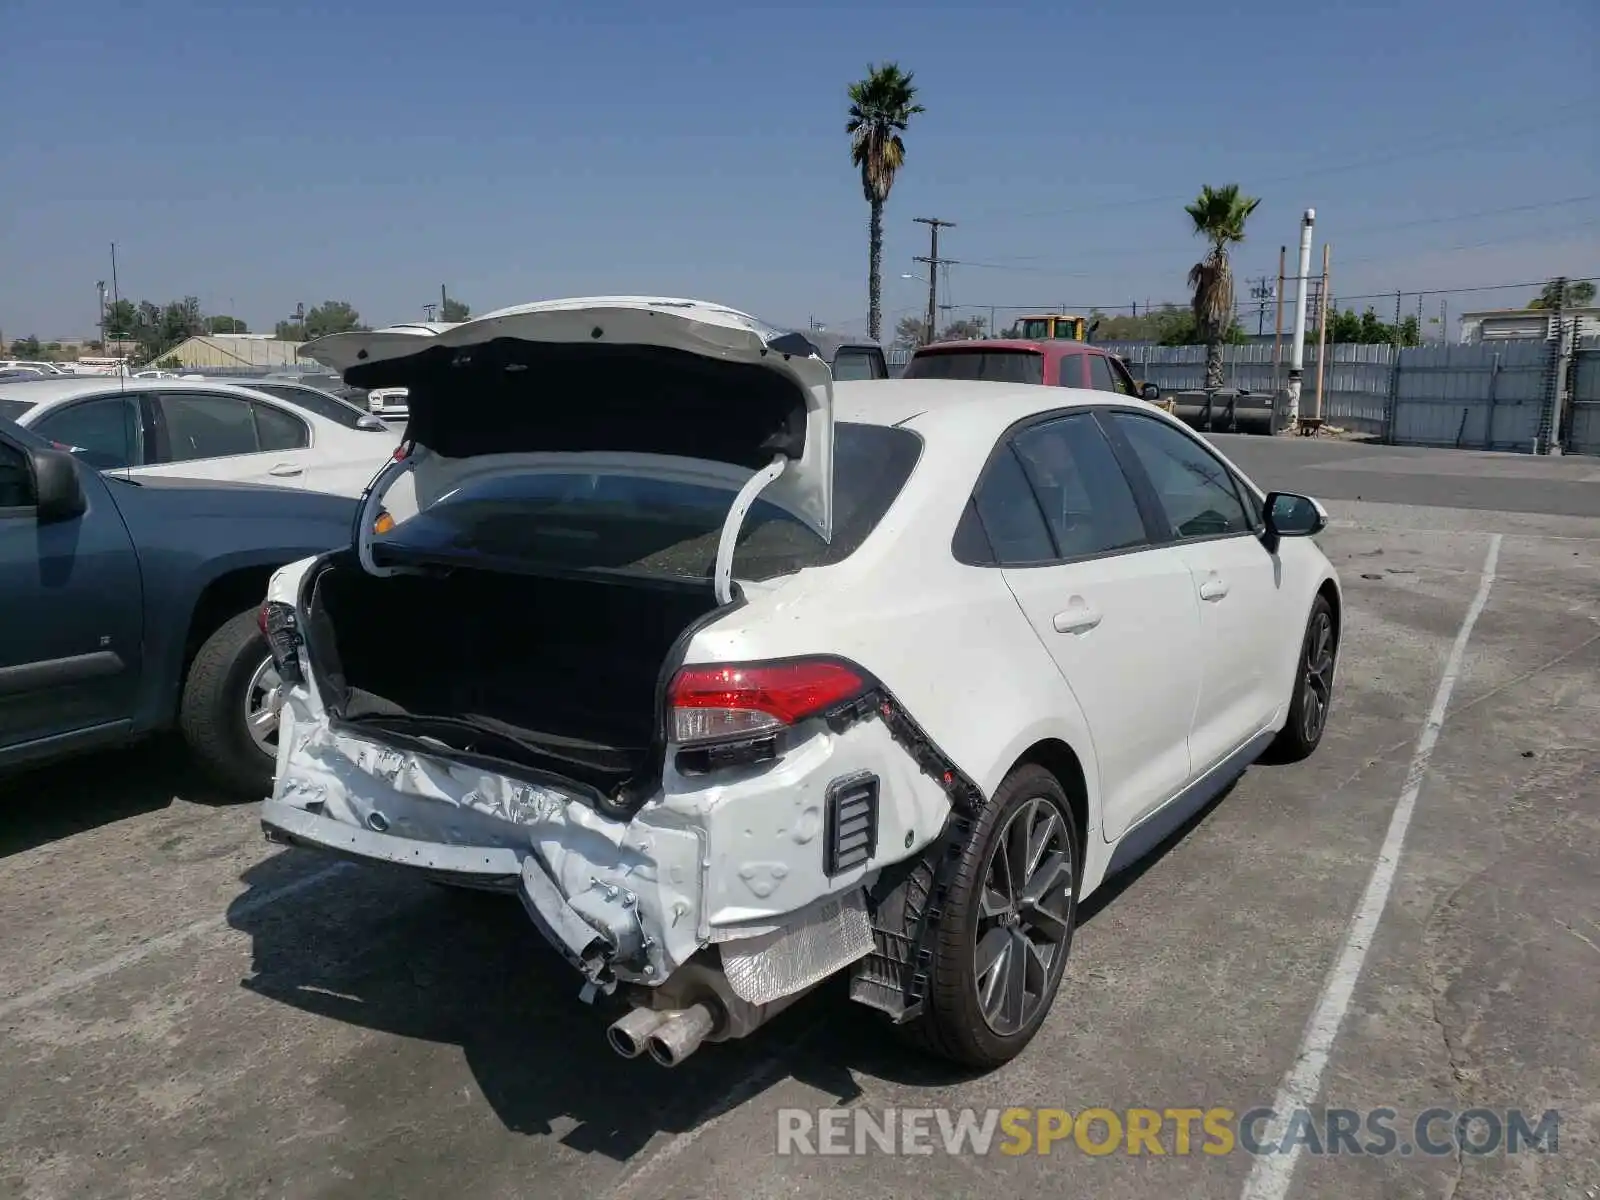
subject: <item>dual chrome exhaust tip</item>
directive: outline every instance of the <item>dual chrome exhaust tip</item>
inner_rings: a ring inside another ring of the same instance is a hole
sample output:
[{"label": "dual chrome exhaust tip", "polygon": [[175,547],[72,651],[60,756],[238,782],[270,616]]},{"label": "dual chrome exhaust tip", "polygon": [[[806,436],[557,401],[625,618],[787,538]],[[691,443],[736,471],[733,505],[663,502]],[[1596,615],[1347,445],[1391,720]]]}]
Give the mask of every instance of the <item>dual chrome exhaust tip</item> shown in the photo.
[{"label": "dual chrome exhaust tip", "polygon": [[682,1009],[662,1010],[635,1008],[612,1024],[607,1031],[607,1041],[618,1054],[627,1058],[635,1058],[645,1053],[662,1066],[674,1068],[695,1052],[716,1027],[716,1013],[707,1003],[698,1003]]}]

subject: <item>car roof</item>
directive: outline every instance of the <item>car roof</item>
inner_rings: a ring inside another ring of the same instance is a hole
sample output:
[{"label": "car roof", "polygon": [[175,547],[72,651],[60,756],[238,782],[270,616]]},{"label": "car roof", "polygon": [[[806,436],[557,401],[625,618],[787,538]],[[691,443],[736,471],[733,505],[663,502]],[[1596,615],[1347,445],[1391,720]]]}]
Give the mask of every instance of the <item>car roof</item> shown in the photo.
[{"label": "car roof", "polygon": [[798,331],[819,351],[819,356],[830,362],[841,349],[852,348],[882,350],[881,344],[869,337],[817,330]]},{"label": "car roof", "polygon": [[934,343],[918,348],[916,352],[985,351],[991,350],[1021,352],[1036,352],[1048,357],[1059,357],[1084,353],[1111,354],[1104,347],[1065,339],[979,339]]},{"label": "car roof", "polygon": [[215,379],[163,379],[112,376],[83,376],[43,377],[33,380],[0,382],[0,397],[21,401],[46,408],[84,397],[114,393],[197,391],[232,393],[255,398],[262,395],[250,389],[248,384],[234,384]]},{"label": "car roof", "polygon": [[939,379],[897,379],[836,382],[834,386],[834,412],[836,421],[887,426],[908,426],[921,430],[955,430],[960,436],[993,439],[1016,422],[1031,416],[1079,406],[1114,406],[1160,412],[1158,407],[1140,399],[1101,391],[1031,384]]}]

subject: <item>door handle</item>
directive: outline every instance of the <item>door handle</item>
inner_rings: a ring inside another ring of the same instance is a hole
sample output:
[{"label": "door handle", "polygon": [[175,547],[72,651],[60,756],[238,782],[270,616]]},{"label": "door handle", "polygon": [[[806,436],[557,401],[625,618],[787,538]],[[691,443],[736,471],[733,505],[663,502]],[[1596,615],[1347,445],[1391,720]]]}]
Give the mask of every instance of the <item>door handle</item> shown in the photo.
[{"label": "door handle", "polygon": [[1227,596],[1229,591],[1228,583],[1219,577],[1213,577],[1200,584],[1199,594],[1202,599],[1208,601],[1217,601]]},{"label": "door handle", "polygon": [[1103,618],[1100,612],[1080,602],[1055,615],[1052,623],[1055,630],[1060,633],[1086,633],[1099,625]]},{"label": "door handle", "polygon": [[269,469],[269,474],[280,477],[289,477],[301,475],[304,469],[301,465],[290,463],[281,463],[273,466]]}]

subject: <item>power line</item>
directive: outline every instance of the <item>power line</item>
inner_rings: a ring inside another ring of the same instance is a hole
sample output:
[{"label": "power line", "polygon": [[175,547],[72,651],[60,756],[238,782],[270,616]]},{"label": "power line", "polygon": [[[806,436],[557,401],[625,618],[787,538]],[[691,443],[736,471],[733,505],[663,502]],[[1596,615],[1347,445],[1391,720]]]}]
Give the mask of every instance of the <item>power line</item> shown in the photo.
[{"label": "power line", "polygon": [[[1467,147],[1471,147],[1541,132],[1569,122],[1552,118],[1557,114],[1568,113],[1582,121],[1592,120],[1593,98],[1555,106],[1547,118],[1535,124],[1525,124],[1495,132],[1479,131],[1467,136],[1419,145],[1413,143],[1407,150],[1322,166],[1254,180],[1251,186],[1292,182],[1308,178],[1415,160]],[[1154,195],[1094,203],[1090,205],[1027,212],[991,210],[978,214],[982,217],[1008,216],[1023,219],[1081,214],[1137,205],[1193,201],[1194,192],[1179,194]]]},{"label": "power line", "polygon": [[[1492,216],[1519,214],[1571,206],[1600,200],[1600,193],[1553,201],[1525,204],[1496,209],[1345,229],[1328,229],[1340,237],[1458,222]],[[1059,270],[1049,265],[1039,265],[1039,255],[994,261],[955,260],[961,265],[983,270],[1047,274],[1063,278],[1090,278],[1096,275],[1092,272]],[[1074,259],[1094,257],[1113,257],[1137,260],[1180,257],[1197,250],[1197,243],[1191,243],[1184,246],[1167,249],[1140,247],[1125,249],[1097,246],[1077,254]],[[1461,246],[1421,251],[1429,253],[1501,244],[1558,234],[1564,229],[1518,233],[1509,236]],[[1345,260],[1345,264],[1391,258],[1392,254],[1381,254],[1368,259]],[[1565,228],[1583,228],[1597,223],[1593,220],[1578,222]]]},{"label": "power line", "polygon": [[[1333,231],[1341,237],[1356,237],[1363,234],[1381,234],[1391,229],[1420,229],[1425,226],[1441,226],[1460,221],[1476,221],[1487,216],[1508,216],[1519,213],[1535,213],[1553,208],[1566,208],[1600,200],[1600,194],[1590,194],[1499,208],[1481,208],[1473,213],[1452,213],[1448,216],[1428,216],[1410,221],[1391,221],[1371,226],[1339,227]],[[1120,248],[1116,246],[1097,246],[1074,254],[1074,259],[1093,258],[1175,258],[1194,251],[1195,242],[1188,242],[1181,246],[1171,246],[1170,250],[1143,245]],[[962,266],[988,270],[1017,270],[1070,277],[1075,274],[1083,278],[1091,277],[1087,272],[1068,272],[1048,266],[1021,266],[1045,261],[1043,254],[1006,254],[1000,258],[984,262],[962,261]]]},{"label": "power line", "polygon": [[[1542,289],[1550,282],[1548,278],[1533,281],[1443,288],[1409,289],[1392,289],[1378,293],[1362,294],[1338,294],[1337,300],[1393,299],[1397,293],[1402,296],[1441,296],[1503,290],[1528,289]],[[970,303],[959,306],[965,309],[991,309],[1008,312],[1030,312],[1061,309],[1060,305],[997,305]],[[1133,304],[1097,304],[1077,303],[1063,306],[1069,310],[1111,313],[1132,310]],[[1188,297],[1180,300],[1162,300],[1142,303],[1147,310],[1169,307],[1187,309],[1190,303]],[[1584,277],[1567,276],[1568,283],[1600,282],[1600,274]]]}]

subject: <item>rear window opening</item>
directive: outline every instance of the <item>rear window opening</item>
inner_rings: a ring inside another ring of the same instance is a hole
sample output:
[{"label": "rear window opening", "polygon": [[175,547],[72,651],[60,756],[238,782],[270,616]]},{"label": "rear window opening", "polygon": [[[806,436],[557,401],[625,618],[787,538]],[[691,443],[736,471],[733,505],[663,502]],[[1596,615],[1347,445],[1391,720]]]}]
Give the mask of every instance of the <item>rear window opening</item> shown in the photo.
[{"label": "rear window opening", "polygon": [[919,351],[911,359],[903,375],[907,379],[940,379],[1037,384],[1042,384],[1044,377],[1044,358],[1038,351],[1013,349],[1009,350],[985,349],[951,349],[928,352]]},{"label": "rear window opening", "polygon": [[[700,581],[711,581],[721,527],[734,498],[733,491],[656,479],[587,473],[531,473],[472,480],[372,543],[374,559],[380,565],[432,560],[486,568],[604,572]],[[840,422],[834,428],[834,537],[827,543],[803,523],[777,506],[758,500],[742,525],[732,563],[733,578],[759,581],[843,560],[864,542],[901,491],[921,453],[921,438],[908,429]]]},{"label": "rear window opening", "polygon": [[33,403],[19,400],[0,398],[0,418],[16,420],[36,406]]}]

